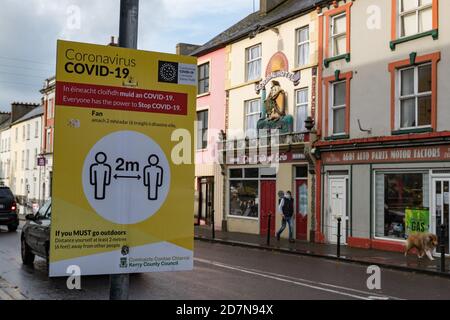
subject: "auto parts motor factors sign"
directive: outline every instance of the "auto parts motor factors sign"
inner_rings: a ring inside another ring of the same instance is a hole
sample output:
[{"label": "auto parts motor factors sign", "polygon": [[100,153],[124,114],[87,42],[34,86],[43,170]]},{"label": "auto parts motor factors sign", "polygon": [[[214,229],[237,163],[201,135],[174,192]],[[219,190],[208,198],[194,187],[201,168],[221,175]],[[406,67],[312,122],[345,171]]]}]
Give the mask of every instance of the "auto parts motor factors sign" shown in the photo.
[{"label": "auto parts motor factors sign", "polygon": [[66,276],[67,267],[74,265],[79,266],[83,275],[131,273],[188,270],[193,269],[193,233],[192,216],[194,200],[193,182],[194,175],[192,138],[194,133],[196,86],[196,58],[105,46],[59,41],[57,59],[53,197],[50,254],[50,276]]}]

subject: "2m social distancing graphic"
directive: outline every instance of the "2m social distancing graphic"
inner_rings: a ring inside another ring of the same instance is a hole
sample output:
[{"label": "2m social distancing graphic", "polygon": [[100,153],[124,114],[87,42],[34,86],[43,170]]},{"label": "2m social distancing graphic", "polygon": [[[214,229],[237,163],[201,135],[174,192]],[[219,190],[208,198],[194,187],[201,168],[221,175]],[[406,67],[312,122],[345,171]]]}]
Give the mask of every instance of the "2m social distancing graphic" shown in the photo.
[{"label": "2m social distancing graphic", "polygon": [[[87,199],[96,212],[109,221],[120,224],[134,224],[147,219],[157,212],[165,201],[170,188],[171,175],[170,168],[167,158],[159,145],[147,136],[133,131],[120,131],[109,135],[100,140],[91,150],[85,160],[83,170],[83,188]],[[126,199],[122,199],[124,194],[128,194]]]},{"label": "2m social distancing graphic", "polygon": [[[50,276],[67,276],[66,271],[70,265],[79,265],[82,275],[88,275],[193,270],[193,230],[194,182],[193,147],[190,139],[194,136],[197,62],[195,58],[105,46],[59,41],[57,57],[54,162],[52,193],[52,225],[50,249]],[[172,161],[174,155],[191,155],[191,161]]]}]

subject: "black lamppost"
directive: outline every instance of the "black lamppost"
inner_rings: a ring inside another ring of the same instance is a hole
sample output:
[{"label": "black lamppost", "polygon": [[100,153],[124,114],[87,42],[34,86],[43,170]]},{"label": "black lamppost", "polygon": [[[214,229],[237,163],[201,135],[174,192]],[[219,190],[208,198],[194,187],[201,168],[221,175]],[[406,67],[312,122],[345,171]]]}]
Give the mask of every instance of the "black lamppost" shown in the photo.
[{"label": "black lamppost", "polygon": [[305,128],[309,131],[307,132],[311,132],[315,125],[315,123],[314,119],[310,116],[309,115],[305,121]]}]

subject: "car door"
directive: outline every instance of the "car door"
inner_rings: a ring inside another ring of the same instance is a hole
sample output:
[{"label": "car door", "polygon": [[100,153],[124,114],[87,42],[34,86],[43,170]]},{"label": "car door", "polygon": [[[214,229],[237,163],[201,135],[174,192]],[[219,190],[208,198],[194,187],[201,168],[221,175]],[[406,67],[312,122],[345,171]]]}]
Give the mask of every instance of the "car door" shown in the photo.
[{"label": "car door", "polygon": [[48,252],[48,246],[50,238],[50,233],[51,211],[51,205],[50,205],[45,213],[45,215],[41,217],[40,222],[41,222],[37,230],[38,230],[37,235],[37,240],[36,238],[38,250],[42,255],[47,256]]},{"label": "car door", "polygon": [[37,252],[42,254],[39,246],[41,234],[45,231],[45,217],[48,210],[50,206],[50,202],[47,202],[41,207],[35,216],[34,220],[29,221],[27,240],[28,245],[31,247],[34,252]]}]

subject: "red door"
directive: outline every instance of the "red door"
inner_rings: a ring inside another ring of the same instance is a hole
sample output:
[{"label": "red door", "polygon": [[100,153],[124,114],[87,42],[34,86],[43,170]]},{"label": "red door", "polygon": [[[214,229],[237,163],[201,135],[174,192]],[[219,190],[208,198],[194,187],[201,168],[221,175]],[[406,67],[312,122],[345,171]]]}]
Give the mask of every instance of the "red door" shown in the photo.
[{"label": "red door", "polygon": [[300,240],[307,240],[307,223],[308,201],[308,191],[307,180],[296,180],[296,202],[295,200],[296,206],[296,238]]},{"label": "red door", "polygon": [[269,213],[271,216],[271,235],[275,235],[276,231],[275,229],[276,209],[276,181],[266,180],[268,181],[261,181],[260,186],[260,202],[261,206],[260,211],[260,235],[267,235],[268,231],[268,221]]}]

